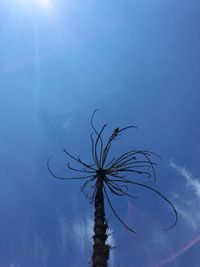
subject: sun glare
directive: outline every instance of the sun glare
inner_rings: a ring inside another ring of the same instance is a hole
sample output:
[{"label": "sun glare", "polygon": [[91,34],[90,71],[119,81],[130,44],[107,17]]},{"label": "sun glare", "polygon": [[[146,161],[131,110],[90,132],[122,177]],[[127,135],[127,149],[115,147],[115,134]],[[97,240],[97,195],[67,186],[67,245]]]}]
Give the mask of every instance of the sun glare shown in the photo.
[{"label": "sun glare", "polygon": [[45,8],[49,8],[51,5],[51,4],[50,0],[38,0],[39,4],[43,7]]},{"label": "sun glare", "polygon": [[48,10],[52,8],[52,0],[21,0],[21,4],[25,7],[31,9],[35,8],[38,9]]}]

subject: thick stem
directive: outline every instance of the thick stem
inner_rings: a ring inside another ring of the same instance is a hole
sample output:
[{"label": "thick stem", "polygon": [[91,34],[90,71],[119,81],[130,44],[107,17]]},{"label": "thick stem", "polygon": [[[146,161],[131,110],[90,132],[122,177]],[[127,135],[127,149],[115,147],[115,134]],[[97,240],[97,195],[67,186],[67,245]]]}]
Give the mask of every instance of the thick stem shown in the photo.
[{"label": "thick stem", "polygon": [[108,261],[111,247],[107,244],[106,243],[107,237],[108,237],[107,233],[108,227],[105,218],[104,204],[103,187],[103,179],[104,175],[102,171],[99,170],[97,174],[96,190],[94,207],[95,205],[94,222],[94,234],[93,238],[94,242],[93,249],[92,263],[92,267],[107,267],[108,265]]}]

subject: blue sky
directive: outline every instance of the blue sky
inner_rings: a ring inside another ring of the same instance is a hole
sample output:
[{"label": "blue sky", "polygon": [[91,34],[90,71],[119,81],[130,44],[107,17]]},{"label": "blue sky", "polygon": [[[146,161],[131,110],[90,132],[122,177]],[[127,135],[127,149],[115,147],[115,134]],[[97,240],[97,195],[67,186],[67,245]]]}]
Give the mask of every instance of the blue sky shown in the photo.
[{"label": "blue sky", "polygon": [[132,227],[137,230],[137,234],[129,233],[118,223],[110,210],[106,209],[112,234],[109,241],[116,247],[111,254],[110,267],[162,267],[199,267],[200,231],[200,180],[199,176],[200,130],[199,124],[200,44],[200,5],[198,0],[170,0],[114,1],[30,0],[1,0],[0,11],[0,167],[0,267],[66,267],[89,266],[92,246],[93,208],[80,193],[81,181],[57,181],[47,172],[46,161],[50,155],[54,155],[54,164],[60,174],[67,175],[67,170],[63,168],[64,162],[62,148],[67,148],[76,155],[80,155],[88,163],[91,159],[91,146],[89,136],[91,132],[90,118],[95,108],[99,109],[95,119],[95,125],[100,128],[104,123],[108,122],[107,136],[115,128],[133,124],[138,126],[138,130],[132,130],[123,135],[111,152],[117,155],[131,149],[149,149],[160,155],[162,159],[156,169],[158,181],[154,187],[164,193],[177,208],[179,221],[175,228],[168,232],[161,231],[173,221],[173,214],[166,203],[152,194],[138,188],[132,188],[142,194],[139,201],[113,197],[113,203],[122,218]]}]

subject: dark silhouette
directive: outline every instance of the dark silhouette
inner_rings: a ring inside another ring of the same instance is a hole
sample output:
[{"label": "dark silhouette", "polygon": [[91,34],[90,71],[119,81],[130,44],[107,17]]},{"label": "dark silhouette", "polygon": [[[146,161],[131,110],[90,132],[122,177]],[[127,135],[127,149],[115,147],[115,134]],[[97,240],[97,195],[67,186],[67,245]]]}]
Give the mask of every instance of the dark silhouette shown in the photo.
[{"label": "dark silhouette", "polygon": [[[108,194],[108,191],[118,196],[127,196],[133,198],[139,198],[129,192],[129,188],[131,185],[138,186],[151,190],[165,200],[171,207],[175,215],[175,221],[171,226],[163,230],[171,229],[177,222],[177,213],[172,203],[161,193],[147,184],[147,182],[140,183],[134,180],[138,176],[148,178],[148,183],[157,181],[154,166],[157,164],[151,160],[153,156],[159,157],[158,155],[150,151],[144,150],[131,150],[118,157],[109,158],[109,153],[113,143],[120,135],[120,134],[126,130],[138,127],[132,126],[128,126],[124,128],[115,128],[105,144],[103,140],[103,133],[107,125],[105,123],[99,131],[98,131],[94,125],[94,116],[97,110],[95,110],[91,118],[91,126],[94,132],[90,134],[91,142],[91,149],[93,162],[92,164],[88,164],[82,161],[79,156],[75,157],[65,149],[63,149],[64,153],[72,160],[80,166],[76,167],[72,167],[70,163],[68,162],[67,166],[69,170],[81,174],[75,177],[60,177],[54,174],[50,167],[51,156],[47,163],[48,170],[56,179],[81,179],[86,180],[82,186],[81,190],[86,198],[88,198],[95,208],[94,215],[94,227],[92,265],[94,267],[107,267],[111,248],[113,247],[106,242],[108,237],[108,225],[105,217],[104,198],[107,200],[108,204],[116,217],[125,228],[135,233],[135,231],[126,224],[119,216],[113,207]],[[126,178],[127,173],[135,177]],[[87,189],[89,183],[91,191],[90,194]],[[82,176],[83,173],[87,174]]]}]

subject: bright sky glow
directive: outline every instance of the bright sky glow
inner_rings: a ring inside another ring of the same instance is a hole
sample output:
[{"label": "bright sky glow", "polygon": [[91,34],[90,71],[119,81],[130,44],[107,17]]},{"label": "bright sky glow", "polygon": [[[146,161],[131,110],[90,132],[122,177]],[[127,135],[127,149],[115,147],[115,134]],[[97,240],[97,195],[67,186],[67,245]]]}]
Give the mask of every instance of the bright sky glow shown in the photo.
[{"label": "bright sky glow", "polygon": [[38,3],[45,7],[49,7],[51,3],[50,0],[41,0],[37,1],[40,2]]},{"label": "bright sky glow", "polygon": [[20,3],[20,5],[26,8],[30,11],[34,9],[39,9],[48,11],[52,9],[52,0],[21,0]]}]

